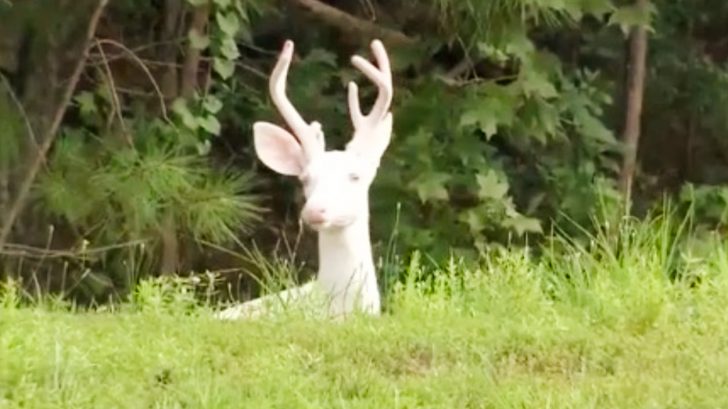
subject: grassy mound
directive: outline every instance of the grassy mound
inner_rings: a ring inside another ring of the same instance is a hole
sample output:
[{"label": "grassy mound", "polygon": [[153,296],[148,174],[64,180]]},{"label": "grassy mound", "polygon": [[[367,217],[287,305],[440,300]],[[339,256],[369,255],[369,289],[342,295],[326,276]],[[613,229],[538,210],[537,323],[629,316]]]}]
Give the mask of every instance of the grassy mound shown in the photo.
[{"label": "grassy mound", "polygon": [[65,307],[43,305],[21,306],[10,286],[4,291],[0,308],[0,407],[7,408],[365,408],[673,408],[728,407],[728,313],[728,254],[722,240],[701,241],[701,247],[690,246],[662,224],[647,224],[580,243],[558,241],[537,259],[522,250],[494,251],[478,268],[454,263],[440,268],[425,268],[416,256],[403,272],[407,278],[387,295],[388,312],[380,318],[356,317],[341,324],[303,318],[295,311],[266,320],[247,322],[219,322],[212,319],[209,307],[199,306],[181,290],[144,282],[131,302],[115,311],[74,311]]}]

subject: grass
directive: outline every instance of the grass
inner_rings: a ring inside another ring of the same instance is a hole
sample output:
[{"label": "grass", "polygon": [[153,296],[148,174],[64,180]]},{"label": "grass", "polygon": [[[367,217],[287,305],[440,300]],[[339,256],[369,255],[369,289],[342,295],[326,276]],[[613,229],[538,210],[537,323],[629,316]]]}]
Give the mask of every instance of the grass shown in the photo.
[{"label": "grass", "polygon": [[[625,227],[616,236],[598,235],[582,244],[557,240],[538,260],[521,250],[494,250],[478,268],[453,262],[439,268],[426,267],[416,255],[405,269],[406,280],[388,294],[388,312],[380,318],[356,317],[341,324],[300,318],[296,311],[266,320],[250,322],[217,322],[182,289],[153,282],[143,283],[130,302],[113,311],[77,311],[57,305],[20,306],[12,286],[5,290],[0,300],[0,407],[5,408],[569,408],[728,408],[728,253],[721,240],[700,241],[702,247],[692,246],[690,240],[676,240],[669,223],[655,222]],[[669,278],[677,270],[681,278]]]}]

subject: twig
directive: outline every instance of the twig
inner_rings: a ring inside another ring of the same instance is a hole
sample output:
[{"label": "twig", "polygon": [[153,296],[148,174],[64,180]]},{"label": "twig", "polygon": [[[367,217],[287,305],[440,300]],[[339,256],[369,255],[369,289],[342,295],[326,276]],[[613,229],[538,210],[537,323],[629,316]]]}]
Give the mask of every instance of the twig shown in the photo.
[{"label": "twig", "polygon": [[371,0],[360,0],[362,7],[366,8],[370,15],[370,21],[376,21],[377,16],[376,15],[376,10]]},{"label": "twig", "polygon": [[239,44],[240,45],[245,48],[267,55],[272,56],[277,56],[279,52],[279,50],[275,50],[267,49],[257,46],[254,44],[241,41]]},{"label": "twig", "polygon": [[[177,44],[185,40],[184,36],[176,39],[167,41],[161,41],[153,42],[131,48],[127,48],[133,53],[138,54],[142,52],[156,47],[168,45],[172,44],[173,45]],[[89,60],[87,63],[87,66],[91,66],[100,65],[104,63],[100,61],[100,56],[94,53],[90,53]],[[126,51],[115,54],[107,55],[107,61],[112,62],[125,58],[127,52]]]},{"label": "twig", "polygon": [[[138,61],[143,63],[148,66],[171,67],[182,68],[184,65],[180,63],[160,61],[156,60],[152,60],[143,58],[139,58]],[[251,73],[260,78],[267,80],[269,75],[266,73],[254,67],[244,63],[240,61],[235,62],[236,67],[243,69]],[[211,57],[200,56],[199,60],[202,62],[210,62],[214,59]],[[122,87],[117,87],[120,89]]]},{"label": "twig", "polygon": [[444,76],[450,79],[456,79],[467,72],[473,68],[474,64],[472,60],[467,56],[448,71]]},{"label": "twig", "polygon": [[107,80],[110,93],[114,107],[112,108],[115,110],[120,123],[124,141],[126,142],[128,146],[133,148],[134,144],[131,136],[126,126],[122,113],[122,108],[111,69],[107,60],[106,55],[98,40],[95,40],[95,46],[99,51],[104,62],[104,68],[106,72]]},{"label": "twig", "polygon": [[470,58],[467,56],[453,67],[445,73],[441,75],[437,75],[437,78],[444,82],[446,84],[450,86],[460,86],[465,85],[469,82],[458,79],[459,77],[467,72],[467,71],[472,70],[474,64]]},{"label": "twig", "polygon": [[8,256],[30,257],[43,259],[54,258],[64,258],[62,257],[74,258],[108,252],[108,251],[146,244],[147,240],[135,240],[130,242],[92,248],[82,248],[76,251],[70,250],[56,250],[48,248],[41,248],[20,244],[7,243],[3,249],[0,249],[0,254]]},{"label": "twig", "polygon": [[31,124],[27,114],[22,104],[15,93],[6,77],[0,72],[0,78],[3,82],[13,102],[16,106],[19,112],[23,118],[25,126],[26,126],[29,138],[36,151],[39,151],[40,149],[37,138]]},{"label": "twig", "polygon": [[0,249],[4,248],[8,237],[16,220],[25,207],[30,190],[40,169],[45,162],[46,156],[54,141],[77,85],[89,54],[90,45],[93,40],[99,21],[109,0],[100,0],[96,9],[92,15],[85,38],[83,52],[76,65],[62,99],[51,124],[44,136],[39,151],[21,185],[18,194],[0,231]]},{"label": "twig", "polygon": [[108,44],[119,48],[127,53],[134,61],[138,63],[140,67],[145,73],[150,80],[151,83],[157,93],[161,105],[162,115],[165,120],[169,121],[167,114],[166,105],[164,101],[164,96],[159,86],[151,73],[148,68],[138,56],[134,52],[124,45],[116,41],[108,39],[96,40],[101,44]]},{"label": "twig", "polygon": [[399,31],[379,26],[369,21],[361,19],[322,2],[318,0],[295,0],[296,3],[318,17],[322,21],[338,29],[355,37],[372,38],[378,38],[387,44],[396,45],[412,45],[418,41],[414,38],[410,37]]}]

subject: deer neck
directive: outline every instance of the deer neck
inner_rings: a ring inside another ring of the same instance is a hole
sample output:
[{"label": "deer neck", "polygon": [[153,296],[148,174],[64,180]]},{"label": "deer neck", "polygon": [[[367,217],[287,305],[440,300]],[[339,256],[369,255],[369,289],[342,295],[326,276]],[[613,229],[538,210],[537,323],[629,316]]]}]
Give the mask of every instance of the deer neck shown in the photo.
[{"label": "deer neck", "polygon": [[368,218],[361,218],[350,225],[340,229],[319,232],[318,237],[319,259],[319,267],[317,279],[322,288],[332,300],[331,309],[335,315],[350,312],[359,306],[365,311],[375,314],[379,314],[379,295],[371,248]]}]

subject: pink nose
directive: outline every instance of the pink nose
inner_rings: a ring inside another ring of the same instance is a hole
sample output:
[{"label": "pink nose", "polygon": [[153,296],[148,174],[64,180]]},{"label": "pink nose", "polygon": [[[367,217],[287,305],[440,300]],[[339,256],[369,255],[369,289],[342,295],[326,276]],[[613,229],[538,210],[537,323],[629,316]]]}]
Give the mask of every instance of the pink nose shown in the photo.
[{"label": "pink nose", "polygon": [[323,224],[326,220],[326,209],[322,207],[306,207],[302,213],[302,217],[303,221],[309,224]]}]

